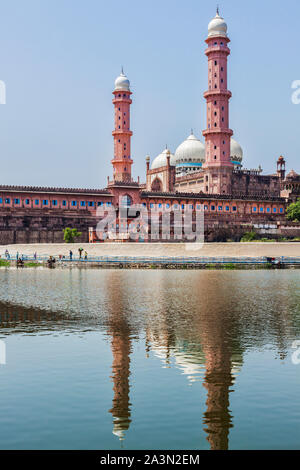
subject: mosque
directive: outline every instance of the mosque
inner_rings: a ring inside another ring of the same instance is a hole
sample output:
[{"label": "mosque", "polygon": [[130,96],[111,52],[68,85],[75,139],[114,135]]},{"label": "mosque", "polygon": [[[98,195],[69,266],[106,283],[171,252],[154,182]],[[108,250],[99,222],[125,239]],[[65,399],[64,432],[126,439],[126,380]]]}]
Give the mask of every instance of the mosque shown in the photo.
[{"label": "mosque", "polygon": [[[300,196],[300,176],[293,170],[286,172],[286,162],[283,156],[279,156],[274,174],[264,174],[260,166],[256,169],[244,169],[243,151],[241,145],[234,139],[229,120],[229,103],[232,95],[228,88],[227,70],[230,51],[226,23],[217,10],[216,16],[209,22],[205,54],[208,61],[208,89],[204,93],[206,104],[206,129],[202,132],[203,142],[192,132],[178,147],[174,154],[167,148],[151,161],[150,155],[146,157],[146,182],[132,179],[131,169],[133,162],[131,150],[130,108],[132,104],[130,83],[123,71],[116,79],[113,94],[115,128],[112,134],[114,141],[114,155],[111,161],[113,169],[112,180],[108,176],[106,189],[49,188],[33,187],[0,186],[0,243],[21,243],[62,242],[62,228],[69,226],[77,228],[83,233],[81,241],[100,242],[96,227],[99,217],[98,207],[103,208],[103,215],[113,207],[118,211],[121,206],[129,207],[137,203],[150,211],[171,212],[171,223],[173,210],[191,211],[195,214],[200,210],[205,212],[205,232],[207,241],[219,241],[229,239],[238,240],[249,229],[271,230],[273,236],[299,236],[300,228],[286,221],[285,212],[288,205]],[[113,236],[107,228],[106,240],[118,238],[118,217]],[[125,225],[139,229],[134,217],[128,218]],[[171,227],[168,241],[174,240],[174,223]]]}]

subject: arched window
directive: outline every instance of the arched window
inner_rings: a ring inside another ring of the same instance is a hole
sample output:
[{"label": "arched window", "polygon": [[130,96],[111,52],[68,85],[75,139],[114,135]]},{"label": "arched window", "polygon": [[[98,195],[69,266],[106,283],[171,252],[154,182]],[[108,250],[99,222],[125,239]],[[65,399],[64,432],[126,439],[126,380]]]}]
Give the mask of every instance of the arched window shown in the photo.
[{"label": "arched window", "polygon": [[162,192],[162,183],[160,179],[159,178],[155,178],[151,186],[151,190],[153,191]]}]

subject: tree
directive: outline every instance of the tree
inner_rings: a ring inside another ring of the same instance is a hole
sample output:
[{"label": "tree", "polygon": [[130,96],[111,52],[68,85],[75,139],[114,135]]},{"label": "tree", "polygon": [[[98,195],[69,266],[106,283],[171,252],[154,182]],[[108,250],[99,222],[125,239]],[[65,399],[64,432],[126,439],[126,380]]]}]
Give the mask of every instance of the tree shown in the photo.
[{"label": "tree", "polygon": [[300,221],[300,199],[298,199],[297,202],[293,203],[291,203],[288,207],[286,211],[286,215],[287,219],[294,221]]},{"label": "tree", "polygon": [[258,234],[254,231],[250,231],[252,232],[245,232],[240,241],[243,242],[251,242],[256,240],[260,238],[259,237]]},{"label": "tree", "polygon": [[63,229],[64,235],[64,241],[67,243],[74,243],[74,242],[76,238],[81,236],[82,234],[82,232],[78,232],[76,228],[70,229],[72,228],[66,227],[68,228]]}]

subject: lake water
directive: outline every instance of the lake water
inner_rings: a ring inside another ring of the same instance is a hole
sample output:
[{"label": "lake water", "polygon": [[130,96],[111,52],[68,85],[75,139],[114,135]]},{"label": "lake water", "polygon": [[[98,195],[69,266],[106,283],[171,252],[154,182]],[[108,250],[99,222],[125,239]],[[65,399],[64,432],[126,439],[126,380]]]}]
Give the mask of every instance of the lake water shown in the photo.
[{"label": "lake water", "polygon": [[300,339],[300,276],[297,270],[261,271],[210,271],[63,269],[0,269],[0,338],[6,345],[6,365],[0,365],[0,449],[300,449],[300,366],[293,342]]}]

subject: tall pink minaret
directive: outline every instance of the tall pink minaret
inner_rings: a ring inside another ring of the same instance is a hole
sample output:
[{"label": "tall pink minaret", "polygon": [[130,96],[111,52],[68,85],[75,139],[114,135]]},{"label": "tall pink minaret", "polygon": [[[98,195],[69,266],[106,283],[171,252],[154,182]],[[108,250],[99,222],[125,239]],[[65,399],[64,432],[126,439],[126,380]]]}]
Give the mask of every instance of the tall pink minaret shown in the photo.
[{"label": "tall pink minaret", "polygon": [[230,140],[233,132],[229,127],[229,100],[231,96],[231,92],[227,89],[227,58],[230,53],[228,45],[230,40],[227,36],[227,24],[219,14],[218,8],[216,15],[209,24],[208,29],[207,48],[205,52],[208,58],[208,90],[204,94],[207,104],[207,128],[202,132],[205,137],[206,149],[206,161],[202,168],[206,171],[204,189],[206,193],[230,193],[231,189],[231,181],[230,174],[233,168],[233,164],[230,158]]},{"label": "tall pink minaret", "polygon": [[115,129],[112,133],[114,140],[114,157],[111,161],[113,165],[113,178],[114,182],[131,182],[131,166],[133,162],[131,158],[131,139],[132,133],[130,130],[130,106],[132,102],[130,98],[131,93],[130,88],[130,82],[123,72],[123,67],[121,73],[115,82],[115,87],[113,92],[114,96],[113,102],[115,109]]}]

